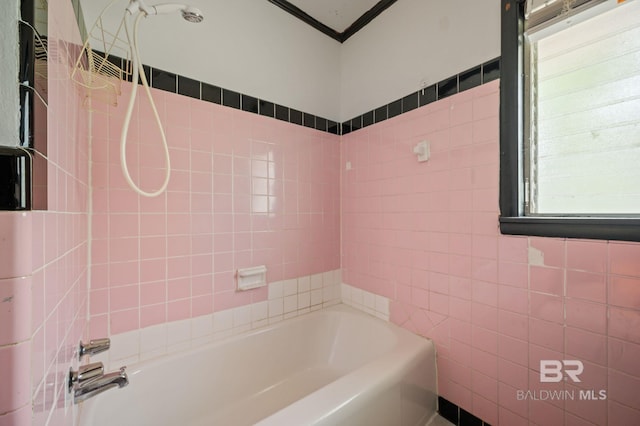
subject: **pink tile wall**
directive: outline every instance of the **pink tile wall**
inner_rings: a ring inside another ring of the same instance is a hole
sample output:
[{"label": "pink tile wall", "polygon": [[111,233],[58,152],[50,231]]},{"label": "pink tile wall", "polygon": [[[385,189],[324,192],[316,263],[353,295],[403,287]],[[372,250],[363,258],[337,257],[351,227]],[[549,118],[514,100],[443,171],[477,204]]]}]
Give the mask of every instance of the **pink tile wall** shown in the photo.
[{"label": "pink tile wall", "polygon": [[65,378],[71,365],[78,365],[73,355],[86,325],[88,270],[88,143],[87,112],[81,108],[82,99],[77,89],[69,80],[69,63],[73,63],[76,53],[70,43],[80,43],[72,7],[69,1],[55,0],[50,2],[49,31],[49,63],[47,150],[46,156],[48,179],[47,195],[49,211],[7,212],[0,213],[0,375],[0,425],[22,426],[31,425],[72,425],[72,410],[64,411]]},{"label": "pink tile wall", "polygon": [[[267,299],[266,288],[242,292],[235,291],[235,271],[239,268],[266,264],[269,282],[339,269],[339,195],[340,185],[338,136],[170,93],[151,89],[167,135],[172,165],[171,179],[167,192],[156,198],[139,197],[129,188],[122,175],[119,157],[120,135],[130,88],[127,84],[117,106],[104,115],[95,114],[93,125],[93,201],[91,315],[91,335],[96,336],[115,334],[160,323],[198,316]],[[130,129],[127,154],[133,179],[147,191],[158,188],[164,177],[164,163],[159,133],[146,95],[140,90]]]},{"label": "pink tile wall", "polygon": [[[19,414],[30,408],[31,385],[29,360],[31,329],[31,260],[28,254],[31,250],[31,215],[27,212],[0,212],[0,377],[2,381],[0,388],[0,425],[11,424],[21,425],[26,423],[17,423],[18,419],[29,420],[29,417]],[[15,253],[28,253],[17,257]]]},{"label": "pink tile wall", "polygon": [[[342,137],[341,163],[351,162],[352,169],[342,171],[342,262],[343,282],[391,298],[391,320],[416,333],[433,338],[438,349],[439,391],[442,396],[493,425],[551,425],[562,424],[601,425],[640,424],[640,331],[640,245],[631,243],[504,236],[498,232],[498,183],[499,161],[498,130],[499,82],[492,82]],[[540,383],[540,359],[579,359],[585,364],[581,382]],[[575,400],[534,401],[517,399],[517,390],[574,390]],[[411,147],[425,138],[431,145],[431,159],[426,163],[418,163]],[[579,390],[606,390],[607,400],[579,400]]]}]

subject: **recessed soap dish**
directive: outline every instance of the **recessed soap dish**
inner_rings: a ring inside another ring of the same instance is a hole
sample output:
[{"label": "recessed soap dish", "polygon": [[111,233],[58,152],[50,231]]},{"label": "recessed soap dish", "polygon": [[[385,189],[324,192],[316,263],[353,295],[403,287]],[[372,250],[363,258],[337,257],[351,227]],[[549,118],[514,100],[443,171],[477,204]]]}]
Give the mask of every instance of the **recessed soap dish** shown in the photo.
[{"label": "recessed soap dish", "polygon": [[237,289],[241,291],[252,289],[267,285],[266,276],[267,269],[265,265],[260,265],[260,266],[238,269],[237,272]]}]

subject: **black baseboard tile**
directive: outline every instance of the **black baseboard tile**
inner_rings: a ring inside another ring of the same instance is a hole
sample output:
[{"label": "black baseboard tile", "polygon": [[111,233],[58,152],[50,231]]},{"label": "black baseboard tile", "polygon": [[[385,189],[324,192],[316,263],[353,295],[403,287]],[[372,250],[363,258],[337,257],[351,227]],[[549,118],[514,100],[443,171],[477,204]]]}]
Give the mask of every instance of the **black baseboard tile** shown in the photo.
[{"label": "black baseboard tile", "polygon": [[438,395],[438,414],[456,426],[491,426],[491,425],[444,398]]}]

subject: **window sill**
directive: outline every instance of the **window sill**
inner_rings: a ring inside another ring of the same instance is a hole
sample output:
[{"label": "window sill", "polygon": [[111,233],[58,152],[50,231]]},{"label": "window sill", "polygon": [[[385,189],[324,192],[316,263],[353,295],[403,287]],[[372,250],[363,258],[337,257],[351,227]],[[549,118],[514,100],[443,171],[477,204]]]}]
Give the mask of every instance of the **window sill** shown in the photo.
[{"label": "window sill", "polygon": [[606,218],[602,217],[584,218],[552,217],[500,217],[500,229],[502,234],[566,238],[594,239],[628,241],[640,242],[640,218]]}]

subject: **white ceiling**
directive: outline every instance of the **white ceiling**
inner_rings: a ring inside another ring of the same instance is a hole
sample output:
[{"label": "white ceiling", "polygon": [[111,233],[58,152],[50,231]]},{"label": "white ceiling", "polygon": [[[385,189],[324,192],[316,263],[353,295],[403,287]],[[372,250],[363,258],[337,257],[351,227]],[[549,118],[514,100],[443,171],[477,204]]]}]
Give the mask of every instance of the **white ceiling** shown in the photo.
[{"label": "white ceiling", "polygon": [[320,22],[340,33],[344,32],[350,25],[378,3],[380,0],[289,0],[289,2]]}]

